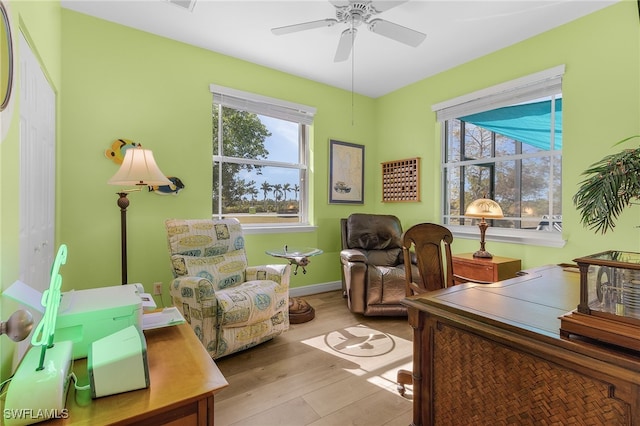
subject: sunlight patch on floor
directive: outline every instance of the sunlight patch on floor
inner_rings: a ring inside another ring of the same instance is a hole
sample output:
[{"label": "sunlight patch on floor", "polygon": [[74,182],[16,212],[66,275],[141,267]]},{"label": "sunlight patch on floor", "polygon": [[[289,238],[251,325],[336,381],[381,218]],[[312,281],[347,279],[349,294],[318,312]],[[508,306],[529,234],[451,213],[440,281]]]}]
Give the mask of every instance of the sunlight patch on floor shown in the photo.
[{"label": "sunlight patch on floor", "polygon": [[343,359],[349,361],[355,368],[344,368],[356,376],[374,375],[367,379],[369,382],[386,389],[390,388],[390,382],[395,390],[396,371],[401,368],[411,369],[412,347],[412,342],[394,335],[382,332],[361,324],[338,329],[326,334],[303,340],[302,343]]}]

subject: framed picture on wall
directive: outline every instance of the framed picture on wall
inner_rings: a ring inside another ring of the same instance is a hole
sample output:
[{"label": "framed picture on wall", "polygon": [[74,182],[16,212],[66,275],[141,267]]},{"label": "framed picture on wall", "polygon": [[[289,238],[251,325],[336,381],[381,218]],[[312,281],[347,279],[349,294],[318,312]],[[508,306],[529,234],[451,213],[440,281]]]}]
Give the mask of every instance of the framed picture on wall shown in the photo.
[{"label": "framed picture on wall", "polygon": [[3,3],[0,2],[0,111],[4,110],[7,106],[12,93],[13,75],[14,60],[13,53],[13,46],[11,30],[9,19],[9,14]]},{"label": "framed picture on wall", "polygon": [[329,204],[364,204],[364,146],[335,140],[330,140],[329,167]]}]

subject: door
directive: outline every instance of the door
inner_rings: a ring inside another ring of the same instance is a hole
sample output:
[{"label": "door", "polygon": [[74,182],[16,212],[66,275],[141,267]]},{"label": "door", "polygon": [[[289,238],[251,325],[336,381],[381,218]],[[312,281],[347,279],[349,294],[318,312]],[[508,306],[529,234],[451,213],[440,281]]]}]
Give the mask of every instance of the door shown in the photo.
[{"label": "door", "polygon": [[[54,256],[55,198],[55,175],[56,97],[36,57],[22,34],[20,34],[20,76],[19,80],[20,90],[20,208],[19,212],[20,266],[19,276],[21,281],[41,292],[49,287],[50,271]],[[21,358],[28,345],[30,339],[21,342],[17,359]],[[36,312],[32,313],[37,324],[41,317]]]}]

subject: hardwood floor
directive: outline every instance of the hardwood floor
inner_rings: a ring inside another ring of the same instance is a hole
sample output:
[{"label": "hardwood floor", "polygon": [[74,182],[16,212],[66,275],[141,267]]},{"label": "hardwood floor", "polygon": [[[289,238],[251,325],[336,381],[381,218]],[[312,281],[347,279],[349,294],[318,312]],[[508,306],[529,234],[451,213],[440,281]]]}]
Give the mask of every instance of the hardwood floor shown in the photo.
[{"label": "hardwood floor", "polygon": [[411,369],[412,347],[411,329],[405,317],[366,317],[350,313],[340,290],[303,297],[315,310],[316,316],[311,322],[291,325],[288,331],[272,340],[254,348],[219,359],[216,363],[229,383],[228,387],[215,396],[215,422],[216,426],[325,425],[339,426],[348,425],[384,426],[409,425],[412,419],[411,386],[403,398],[396,391],[396,373],[399,368]]}]

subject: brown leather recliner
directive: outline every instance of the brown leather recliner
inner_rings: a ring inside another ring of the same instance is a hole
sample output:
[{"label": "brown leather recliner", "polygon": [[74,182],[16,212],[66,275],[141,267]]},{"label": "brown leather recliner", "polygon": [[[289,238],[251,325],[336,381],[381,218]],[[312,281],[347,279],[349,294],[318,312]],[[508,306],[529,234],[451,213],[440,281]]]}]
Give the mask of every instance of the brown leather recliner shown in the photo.
[{"label": "brown leather recliner", "polygon": [[[400,302],[406,295],[405,267],[403,262],[402,245],[402,226],[397,216],[355,213],[346,218],[341,219],[342,249],[340,255],[342,269],[343,293],[346,297],[350,311],[368,316],[400,316],[407,315],[407,310]],[[412,264],[413,277],[420,277],[417,268]]]}]

